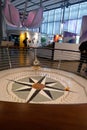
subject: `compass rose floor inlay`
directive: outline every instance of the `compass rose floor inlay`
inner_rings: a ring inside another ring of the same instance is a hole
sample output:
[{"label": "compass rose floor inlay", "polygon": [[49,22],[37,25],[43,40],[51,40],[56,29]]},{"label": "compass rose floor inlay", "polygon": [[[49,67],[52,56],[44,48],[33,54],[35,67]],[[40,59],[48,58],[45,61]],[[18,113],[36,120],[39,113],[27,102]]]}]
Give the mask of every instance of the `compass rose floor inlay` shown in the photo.
[{"label": "compass rose floor inlay", "polygon": [[24,68],[19,68],[1,71],[0,72],[0,101],[20,102],[27,103],[32,103],[57,104],[62,104],[79,103],[87,103],[87,87],[86,89],[87,84],[87,80],[74,74],[67,72],[55,69],[41,68],[36,69],[33,67],[29,67]]}]

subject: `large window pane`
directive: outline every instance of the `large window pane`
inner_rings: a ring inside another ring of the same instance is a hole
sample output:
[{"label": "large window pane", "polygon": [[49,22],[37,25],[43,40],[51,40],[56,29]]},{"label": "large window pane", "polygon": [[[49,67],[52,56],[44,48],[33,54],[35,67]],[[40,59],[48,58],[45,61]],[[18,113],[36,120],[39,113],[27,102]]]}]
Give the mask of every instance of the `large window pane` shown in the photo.
[{"label": "large window pane", "polygon": [[78,18],[82,18],[82,16],[87,15],[87,2],[83,3],[80,4],[80,9],[79,13]]},{"label": "large window pane", "polygon": [[43,23],[48,21],[48,12],[44,12],[43,15]]},{"label": "large window pane", "polygon": [[50,10],[52,11],[49,11],[48,20],[48,22],[53,22],[54,20],[54,10]]},{"label": "large window pane", "polygon": [[55,9],[55,17],[54,21],[60,21],[61,20],[61,16],[62,12],[61,8],[57,9]]},{"label": "large window pane", "polygon": [[64,21],[64,25],[63,27],[64,29],[62,30],[67,31],[68,31],[68,21]]},{"label": "large window pane", "polygon": [[66,8],[65,9],[64,20],[68,20],[69,18],[69,11],[70,13],[69,8],[70,7]]},{"label": "large window pane", "polygon": [[80,35],[81,29],[82,19],[78,19],[77,21],[77,25],[76,32],[79,36]]},{"label": "large window pane", "polygon": [[75,4],[77,5],[72,5],[70,8],[70,14],[69,19],[77,19],[78,15],[79,8],[79,4]]},{"label": "large window pane", "polygon": [[47,33],[47,23],[43,23],[45,24],[42,24],[41,29],[42,34],[43,33]]},{"label": "large window pane", "polygon": [[47,34],[53,34],[53,21],[52,23],[48,23],[48,27]]},{"label": "large window pane", "polygon": [[76,33],[76,24],[77,20],[69,20],[68,25],[68,31],[74,33]]},{"label": "large window pane", "polygon": [[60,22],[54,22],[54,27],[53,34],[60,34]]}]

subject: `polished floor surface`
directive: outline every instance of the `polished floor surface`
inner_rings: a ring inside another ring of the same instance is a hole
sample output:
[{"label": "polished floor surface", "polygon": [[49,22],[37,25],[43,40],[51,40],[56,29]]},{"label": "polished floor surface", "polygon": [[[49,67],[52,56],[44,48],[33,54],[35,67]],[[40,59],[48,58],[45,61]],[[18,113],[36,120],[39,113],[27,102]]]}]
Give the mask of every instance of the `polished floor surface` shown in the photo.
[{"label": "polished floor surface", "polygon": [[87,130],[87,104],[75,104],[77,105],[71,104],[72,105],[65,104],[67,105],[61,104],[57,105],[39,104],[32,104],[14,103],[4,102],[0,102],[0,129],[3,130]]},{"label": "polished floor surface", "polygon": [[[77,70],[78,64],[77,62],[65,62],[61,63],[61,65],[56,62],[52,62],[49,60],[44,59],[40,60],[40,63],[43,68],[39,67],[40,68],[34,67],[27,67],[30,66],[32,62],[31,59],[30,61],[32,55],[28,56],[23,54],[24,53],[20,53],[19,57],[15,59],[12,56],[12,68],[14,68],[14,69],[9,69],[9,63],[7,68],[7,64],[9,62],[5,62],[4,61],[2,56],[2,59],[0,57],[0,63],[2,63],[3,60],[3,64],[1,64],[0,65],[0,67],[2,71],[0,71],[0,129],[3,130],[34,130],[87,130],[87,79],[74,74]],[[71,72],[75,72],[73,73],[65,72],[67,71],[67,69]],[[66,71],[59,70],[58,67],[60,67],[60,69],[66,70]],[[57,69],[50,69],[50,67],[52,68],[52,67]],[[15,68],[13,67],[21,67],[22,68]],[[5,61],[6,61],[6,57],[4,55]],[[4,70],[2,69],[7,69],[8,67],[8,70]]]}]

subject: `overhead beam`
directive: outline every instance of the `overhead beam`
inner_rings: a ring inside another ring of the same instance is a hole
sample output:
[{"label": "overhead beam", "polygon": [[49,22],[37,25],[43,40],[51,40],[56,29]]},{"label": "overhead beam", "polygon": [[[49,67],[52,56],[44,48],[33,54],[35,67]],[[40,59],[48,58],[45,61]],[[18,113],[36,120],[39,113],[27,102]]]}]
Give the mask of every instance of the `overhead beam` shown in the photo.
[{"label": "overhead beam", "polygon": [[[59,1],[59,2],[56,2],[48,5],[46,4],[46,6],[44,8],[47,9],[48,6],[56,5],[56,4],[63,3],[65,0]],[[33,2],[33,5],[27,6],[27,8],[30,8],[35,6],[38,5],[40,7],[40,2],[35,3]],[[44,0],[44,1],[42,1],[42,5],[43,3],[47,3],[47,1],[50,1],[50,0]],[[19,9],[19,10],[23,10],[23,8]],[[18,7],[19,5],[15,6]],[[29,2],[32,2],[32,1],[29,1]],[[23,4],[24,2],[22,3]],[[21,5],[21,4],[20,5]],[[42,6],[43,6],[43,5]]]},{"label": "overhead beam", "polygon": [[[44,0],[43,2],[42,0],[42,4],[44,7],[44,11],[47,11],[55,9],[60,8],[64,6],[62,3],[67,2],[66,0],[62,0],[58,2],[54,1],[56,2],[49,4],[46,3],[50,1],[51,0]],[[36,7],[34,9],[38,8],[39,6],[40,8],[40,1],[36,3],[31,0],[28,0],[28,2],[32,3],[32,5],[28,5],[27,3],[27,12],[25,13],[27,13],[32,10],[33,10],[33,7]],[[73,0],[71,4],[70,2],[72,1],[68,0],[68,6],[75,5],[73,4],[78,4],[84,2],[86,2],[87,0],[79,0],[73,3]],[[23,11],[24,10],[24,6],[23,8],[19,7],[24,4],[25,4],[25,2],[21,2],[20,4],[15,5],[15,7],[17,7],[19,11]],[[16,0],[11,0],[13,2]],[[28,9],[31,8],[30,10]],[[37,0],[37,1],[38,1],[39,0]],[[46,5],[45,6],[45,4],[46,4]],[[21,8],[21,9],[20,10],[20,8]]]},{"label": "overhead beam", "polygon": [[[32,0],[28,1],[33,4],[26,7],[29,8],[30,8],[35,6],[40,7],[40,2],[34,3],[36,2],[32,2]],[[16,7],[20,10],[23,10],[24,8],[19,9],[18,7],[26,3],[24,2],[21,3],[14,6]],[[44,0],[46,1],[42,1],[42,3],[49,1],[50,0]]]}]

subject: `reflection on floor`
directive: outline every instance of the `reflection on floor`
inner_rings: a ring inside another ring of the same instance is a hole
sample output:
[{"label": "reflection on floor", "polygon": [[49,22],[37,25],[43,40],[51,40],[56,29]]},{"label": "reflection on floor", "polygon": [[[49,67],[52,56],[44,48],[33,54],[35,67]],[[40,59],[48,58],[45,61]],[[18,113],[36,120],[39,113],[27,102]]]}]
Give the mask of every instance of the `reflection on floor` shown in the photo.
[{"label": "reflection on floor", "polygon": [[3,101],[19,102],[28,103],[33,103],[56,104],[60,104],[83,103],[87,103],[87,90],[86,86],[87,86],[87,80],[74,74],[59,70],[56,69],[40,68],[37,69],[33,67],[27,67],[25,68],[21,68],[6,70],[0,72],[0,81],[1,85],[0,90],[0,100]]}]

